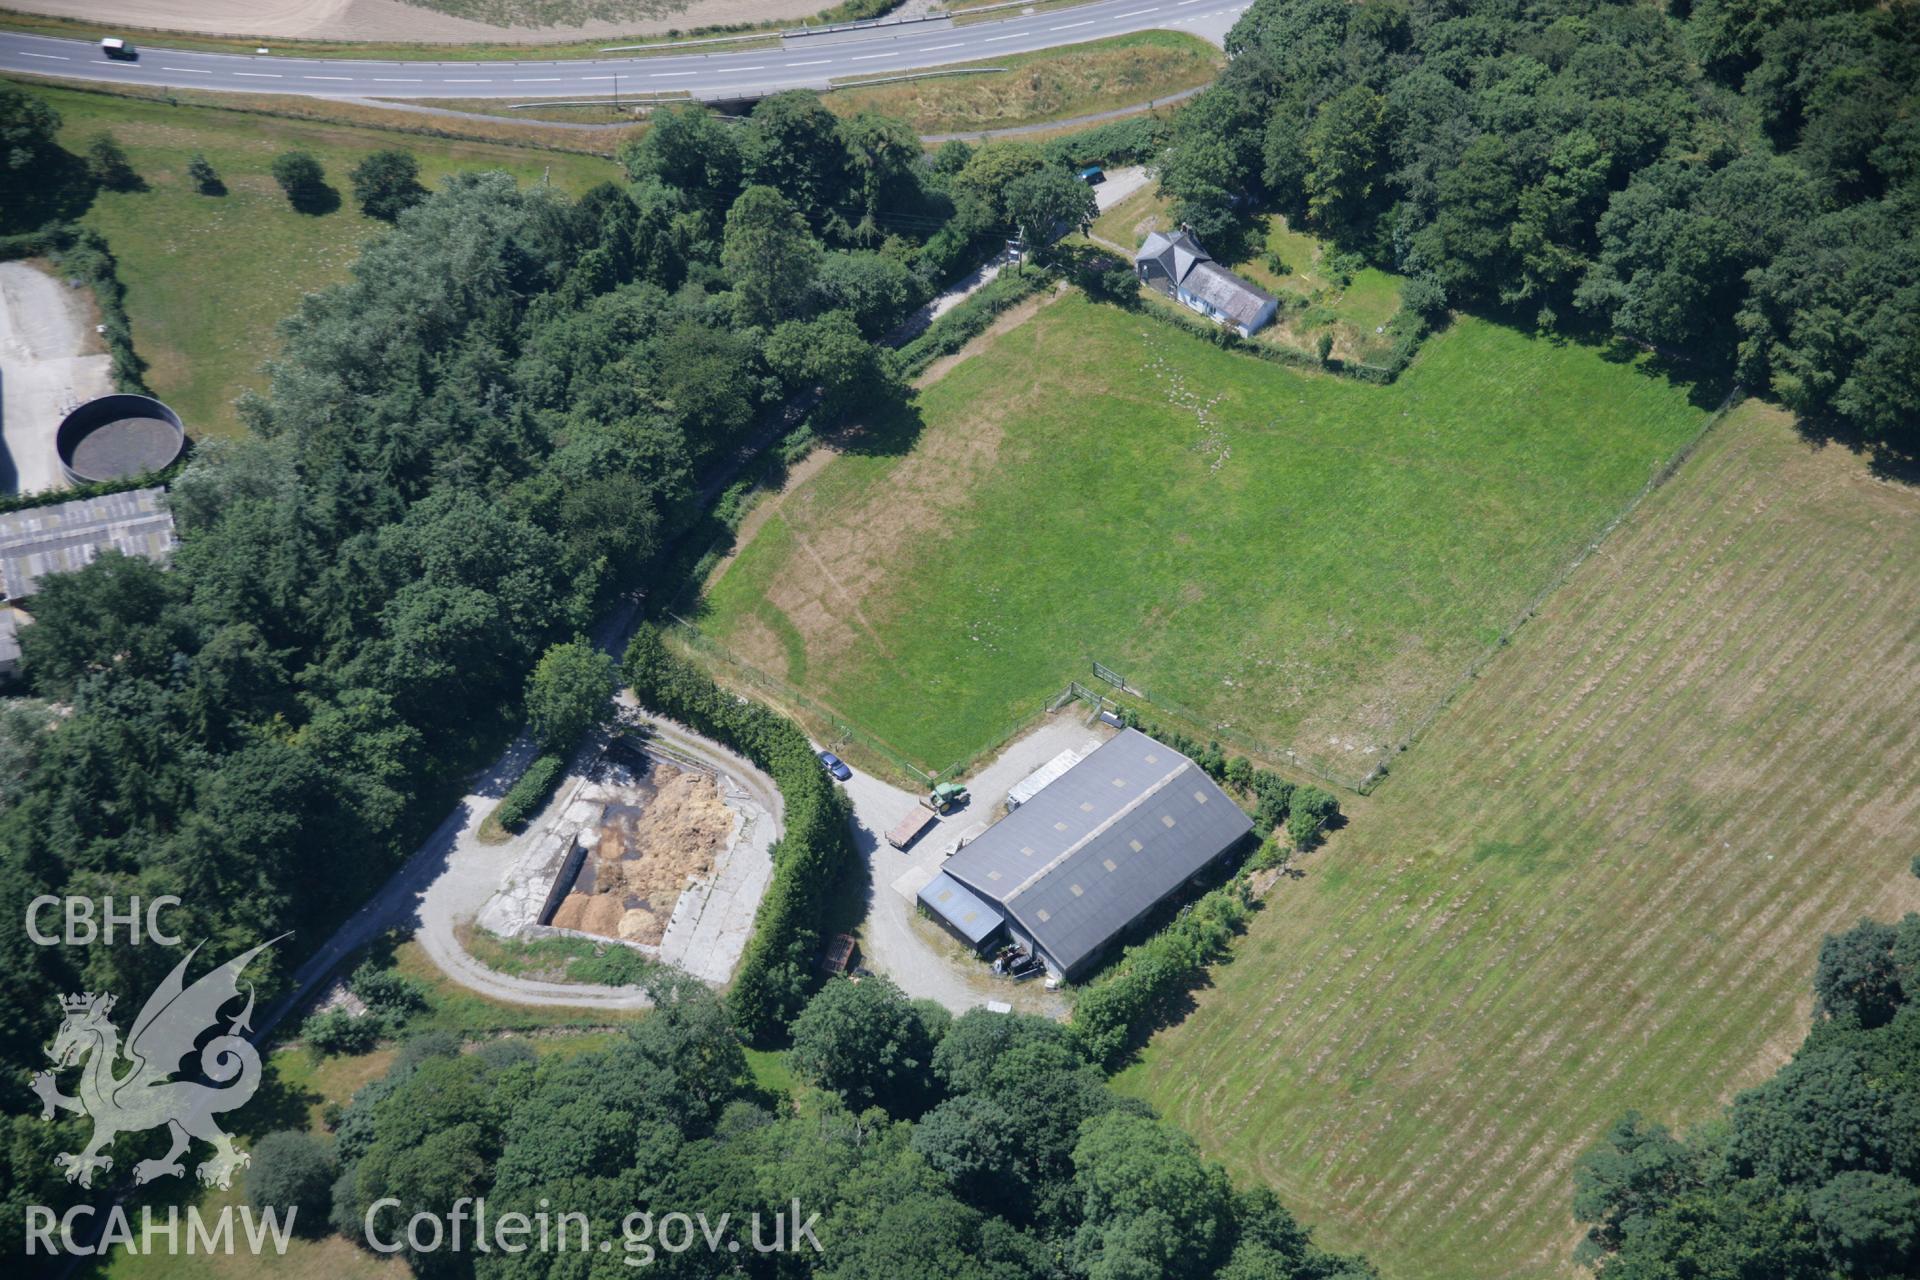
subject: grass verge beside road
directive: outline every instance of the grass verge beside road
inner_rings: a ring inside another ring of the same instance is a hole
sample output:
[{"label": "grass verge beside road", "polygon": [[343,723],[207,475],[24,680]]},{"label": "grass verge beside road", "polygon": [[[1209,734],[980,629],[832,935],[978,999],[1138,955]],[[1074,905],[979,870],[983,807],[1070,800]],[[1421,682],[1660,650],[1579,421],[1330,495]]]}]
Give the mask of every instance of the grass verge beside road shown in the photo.
[{"label": "grass verge beside road", "polygon": [[[149,88],[129,85],[99,86],[83,82],[34,80],[15,83],[129,99],[304,122],[357,127],[393,135],[397,139],[415,136],[486,143],[532,150],[611,156],[621,139],[616,132],[565,130],[548,127],[541,114],[506,113],[498,100],[483,100],[497,113],[488,119],[450,117],[407,108],[473,100],[368,100]],[[472,115],[492,114],[475,110]]]},{"label": "grass verge beside road", "polygon": [[1384,388],[1279,368],[1076,295],[1049,305],[923,390],[913,408],[838,441],[842,455],[755,512],[738,553],[709,580],[699,626],[711,640],[932,770],[969,757],[1100,659],[1160,700],[1355,779],[1417,724],[1555,576],[1701,427],[1708,412],[1681,386],[1641,363],[1466,318],[1437,336],[1401,380]]},{"label": "grass verge beside road", "polygon": [[1155,31],[1123,36],[1070,47],[934,68],[941,71],[972,67],[1004,67],[1005,73],[932,77],[895,83],[841,86],[822,96],[825,104],[840,116],[873,111],[907,120],[923,135],[1021,126],[1142,104],[1213,80],[1225,58],[1215,46],[1183,33]]},{"label": "grass verge beside road", "polygon": [[[398,147],[416,155],[428,185],[457,170],[505,169],[527,184],[546,180],[574,194],[619,172],[611,162],[594,157],[447,139],[412,137],[343,125],[284,120],[24,83],[62,114],[61,145],[78,154],[91,135],[108,129],[121,141],[148,190],[100,194],[81,221],[105,235],[118,261],[137,351],[149,364],[147,382],[184,417],[193,436],[233,435],[243,431],[231,402],[243,389],[264,387],[260,366],[278,351],[276,323],[296,309],[302,294],[344,279],[361,243],[385,225],[362,216],[352,202],[347,172],[370,152]],[[309,151],[323,162],[329,183],[341,193],[341,207],[319,216],[296,212],[267,171],[276,155],[295,148]],[[227,185],[225,195],[201,195],[185,174],[187,159],[204,153]]]},{"label": "grass verge beside road", "polygon": [[406,1032],[410,1035],[430,1030],[446,1030],[467,1038],[505,1032],[550,1029],[596,1029],[645,1017],[645,1010],[632,1011],[511,1004],[474,993],[447,978],[416,942],[408,941],[396,950],[393,967],[396,972],[417,982],[425,990],[428,1010],[407,1020]]},{"label": "grass verge beside road", "polygon": [[776,43],[778,32],[791,23],[767,24],[764,28],[734,27],[701,28],[659,35],[547,42],[476,42],[464,43],[336,40],[226,36],[117,24],[110,33],[98,22],[0,9],[0,29],[91,42],[106,34],[120,33],[137,47],[149,43],[180,50],[251,55],[264,45],[280,58],[349,58],[416,61],[445,61],[583,59],[609,56],[602,51],[613,46],[639,46],[616,56],[644,56],[652,52],[686,52],[673,46],[685,40],[737,35],[745,38],[714,47],[731,49],[756,47],[757,42]]},{"label": "grass verge beside road", "polygon": [[1873,479],[1860,458],[1804,444],[1781,412],[1750,402],[1709,432],[1693,457],[1580,568],[1295,881],[1283,881],[1184,1024],[1160,1036],[1120,1085],[1150,1100],[1238,1174],[1267,1181],[1335,1246],[1363,1246],[1391,1280],[1572,1276],[1569,1162],[1630,1105],[1679,1127],[1708,1118],[1732,1092],[1767,1077],[1802,1039],[1822,932],[1920,907],[1920,882],[1910,876],[1920,732],[1920,490]]}]

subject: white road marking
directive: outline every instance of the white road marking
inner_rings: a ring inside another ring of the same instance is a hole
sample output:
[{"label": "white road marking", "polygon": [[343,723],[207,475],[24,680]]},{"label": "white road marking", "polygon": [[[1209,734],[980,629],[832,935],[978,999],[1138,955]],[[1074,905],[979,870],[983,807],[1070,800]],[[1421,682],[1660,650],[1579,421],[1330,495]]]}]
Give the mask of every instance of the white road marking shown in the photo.
[{"label": "white road marking", "polygon": [[491,83],[491,79],[477,79],[455,78],[447,80],[447,83]]},{"label": "white road marking", "polygon": [[1134,11],[1116,16],[1116,20],[1134,17],[1156,12],[1159,6],[1154,6],[1147,8]]},{"label": "white road marking", "polygon": [[312,80],[335,81],[350,81],[353,77],[339,76],[325,76],[303,75],[302,79]]},{"label": "white road marking", "polygon": [[870,60],[892,56],[890,53],[879,53],[881,54],[861,55],[855,56],[849,60],[853,61]]},{"label": "white road marking", "polygon": [[582,81],[610,81],[618,79],[614,76],[591,76],[587,77],[581,77]]},{"label": "white road marking", "polygon": [[530,78],[513,78],[513,82],[518,83],[534,83],[557,82],[562,78],[559,77],[534,77]]},{"label": "white road marking", "polygon": [[417,78],[389,78],[373,77],[372,80],[377,83],[421,83],[422,81]]},{"label": "white road marking", "polygon": [[161,69],[172,71],[195,74],[212,75],[213,71],[163,65]]},{"label": "white road marking", "polygon": [[284,78],[278,73],[260,73],[234,72],[233,74],[238,77],[261,78]]},{"label": "white road marking", "polygon": [[54,60],[70,60],[68,57],[60,55],[52,55],[28,52],[23,51],[21,56],[40,58]]},{"label": "white road marking", "polygon": [[814,60],[808,61],[790,62],[784,65],[788,67],[799,67],[806,66],[825,65],[832,60],[824,59],[822,60]]},{"label": "white road marking", "polygon": [[1008,34],[984,38],[986,39],[982,42],[992,42],[1006,40],[1015,38],[1015,34]]},{"label": "white road marking", "polygon": [[919,52],[932,52],[946,50],[961,47],[963,42],[954,42],[942,45],[925,47]]},{"label": "white road marking", "polygon": [[1093,25],[1095,20],[1085,20],[1080,22],[1059,25],[1048,28],[1049,31],[1058,31]]},{"label": "white road marking", "polygon": [[648,78],[676,78],[697,75],[699,72],[689,71],[681,72],[659,73],[652,73]]},{"label": "white road marking", "polygon": [[750,66],[745,66],[731,69],[737,71],[755,71],[765,69],[765,64],[757,64]]}]

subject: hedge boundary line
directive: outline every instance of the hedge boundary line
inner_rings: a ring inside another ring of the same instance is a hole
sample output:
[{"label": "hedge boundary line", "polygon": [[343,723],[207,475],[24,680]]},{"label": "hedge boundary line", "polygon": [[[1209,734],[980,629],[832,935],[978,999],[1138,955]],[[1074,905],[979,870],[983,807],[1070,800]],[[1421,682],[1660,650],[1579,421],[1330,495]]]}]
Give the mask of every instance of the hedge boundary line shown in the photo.
[{"label": "hedge boundary line", "polygon": [[1030,274],[1017,269],[1002,271],[992,280],[938,319],[922,334],[897,349],[895,369],[899,377],[908,380],[919,375],[941,357],[955,353],[981,334],[1002,314],[1023,300],[1040,292],[1054,281],[1052,273]]},{"label": "hedge boundary line", "polygon": [[145,365],[133,348],[130,319],[124,307],[125,290],[117,275],[117,263],[103,235],[76,223],[53,223],[36,231],[0,237],[0,261],[43,256],[49,258],[67,274],[82,278],[92,288],[103,317],[104,339],[112,356],[116,390],[151,395],[143,379]]},{"label": "hedge boundary line", "polygon": [[760,904],[727,1001],[735,1025],[748,1037],[761,1043],[780,1035],[811,994],[828,895],[841,876],[856,863],[846,798],[829,780],[804,732],[792,721],[765,706],[727,692],[694,666],[669,652],[652,623],[639,623],[622,661],[622,676],[642,704],[734,749],[771,775],[782,796],[786,829],[771,850],[774,872]]}]

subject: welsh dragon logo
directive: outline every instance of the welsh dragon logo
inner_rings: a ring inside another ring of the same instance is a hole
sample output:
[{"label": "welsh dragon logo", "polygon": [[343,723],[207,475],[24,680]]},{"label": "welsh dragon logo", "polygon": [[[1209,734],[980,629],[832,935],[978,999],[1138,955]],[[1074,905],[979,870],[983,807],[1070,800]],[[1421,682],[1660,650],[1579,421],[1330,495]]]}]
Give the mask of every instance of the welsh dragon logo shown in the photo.
[{"label": "welsh dragon logo", "polygon": [[[216,1116],[244,1105],[256,1092],[262,1071],[258,1053],[245,1036],[255,1001],[249,985],[245,1009],[199,1050],[200,1071],[213,1085],[172,1079],[205,1033],[218,1027],[222,1008],[240,996],[239,975],[272,941],[251,949],[187,986],[183,976],[198,947],[185,956],[144,1004],[123,1046],[110,1016],[116,1000],[110,993],[62,996],[63,1021],[50,1052],[53,1069],[36,1074],[31,1085],[43,1102],[42,1119],[52,1119],[58,1109],[89,1116],[95,1121],[92,1139],[80,1154],[60,1153],[54,1159],[69,1181],[91,1188],[94,1169],[111,1171],[112,1159],[105,1152],[117,1135],[168,1126],[172,1147],[161,1159],[141,1160],[133,1170],[136,1184],[185,1173],[179,1159],[194,1138],[214,1145],[216,1154],[196,1168],[201,1183],[228,1189],[234,1171],[250,1162],[215,1122]],[[59,1093],[54,1073],[73,1066],[85,1058],[76,1097]]]}]

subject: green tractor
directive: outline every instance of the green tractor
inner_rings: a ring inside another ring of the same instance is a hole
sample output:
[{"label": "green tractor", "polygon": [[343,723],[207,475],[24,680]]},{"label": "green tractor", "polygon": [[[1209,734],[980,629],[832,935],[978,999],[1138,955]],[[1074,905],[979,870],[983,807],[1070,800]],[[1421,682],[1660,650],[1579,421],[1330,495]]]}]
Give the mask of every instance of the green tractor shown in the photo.
[{"label": "green tractor", "polygon": [[937,814],[944,814],[966,801],[968,795],[967,787],[958,783],[937,784],[924,800],[926,806]]}]

